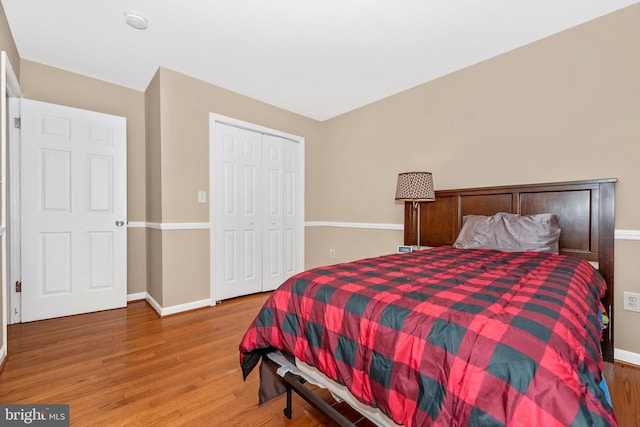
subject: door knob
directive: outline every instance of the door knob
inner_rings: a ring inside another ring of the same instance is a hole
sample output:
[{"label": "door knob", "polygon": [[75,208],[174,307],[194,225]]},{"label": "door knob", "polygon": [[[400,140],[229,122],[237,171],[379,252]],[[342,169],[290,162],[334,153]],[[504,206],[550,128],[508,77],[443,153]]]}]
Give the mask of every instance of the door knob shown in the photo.
[{"label": "door knob", "polygon": [[123,226],[125,223],[124,221],[120,220],[116,220],[115,225],[119,227]]}]

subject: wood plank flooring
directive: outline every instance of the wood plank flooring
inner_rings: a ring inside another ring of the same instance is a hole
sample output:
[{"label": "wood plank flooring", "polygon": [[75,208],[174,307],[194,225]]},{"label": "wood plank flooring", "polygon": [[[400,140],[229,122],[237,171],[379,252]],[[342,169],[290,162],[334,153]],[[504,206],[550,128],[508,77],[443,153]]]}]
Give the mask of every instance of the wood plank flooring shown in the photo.
[{"label": "wood plank flooring", "polygon": [[[242,335],[269,294],[259,294],[225,302],[217,306],[161,318],[143,301],[134,302],[122,309],[9,326],[8,347],[9,355],[0,375],[0,403],[70,403],[71,424],[75,426],[202,426],[320,426],[331,424],[299,397],[294,396],[293,420],[288,420],[283,416],[284,398],[279,398],[257,407],[258,374],[256,369],[244,383],[239,366],[238,346]],[[615,411],[622,427],[640,426],[640,370],[627,364],[607,364],[605,374],[611,390]]]},{"label": "wood plank flooring", "polygon": [[605,363],[603,371],[604,376],[609,388],[615,414],[620,427],[640,427],[640,367],[616,361],[613,363]]}]

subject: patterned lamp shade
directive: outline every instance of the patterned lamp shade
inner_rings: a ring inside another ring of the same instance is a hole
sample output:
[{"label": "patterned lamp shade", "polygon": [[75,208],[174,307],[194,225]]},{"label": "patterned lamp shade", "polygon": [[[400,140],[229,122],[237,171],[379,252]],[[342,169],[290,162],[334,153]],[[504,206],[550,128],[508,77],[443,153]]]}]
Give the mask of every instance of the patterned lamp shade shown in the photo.
[{"label": "patterned lamp shade", "polygon": [[407,172],[398,174],[398,176],[395,200],[408,200],[416,202],[423,201],[435,201],[435,195],[432,174],[429,172]]}]

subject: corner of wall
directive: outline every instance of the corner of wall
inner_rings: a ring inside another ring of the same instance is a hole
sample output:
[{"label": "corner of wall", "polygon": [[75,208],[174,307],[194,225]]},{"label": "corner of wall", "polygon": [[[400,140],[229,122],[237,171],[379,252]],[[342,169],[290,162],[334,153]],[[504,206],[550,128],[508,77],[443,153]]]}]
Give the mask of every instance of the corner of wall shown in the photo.
[{"label": "corner of wall", "polygon": [[3,5],[0,2],[0,49],[6,52],[10,62],[19,81],[20,71],[20,57],[16,47],[14,39],[9,27]]}]

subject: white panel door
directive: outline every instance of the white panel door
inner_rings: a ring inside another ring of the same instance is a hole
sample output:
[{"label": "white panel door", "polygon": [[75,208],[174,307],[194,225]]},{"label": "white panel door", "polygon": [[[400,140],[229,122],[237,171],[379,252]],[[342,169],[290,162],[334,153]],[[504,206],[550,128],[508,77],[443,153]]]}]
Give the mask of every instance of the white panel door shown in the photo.
[{"label": "white panel door", "polygon": [[261,181],[262,146],[260,133],[222,124],[215,124],[216,140],[215,153],[217,161],[214,169],[214,197],[215,209],[214,226],[215,240],[213,261],[215,265],[216,298],[221,300],[262,291],[262,265],[261,261],[262,243],[261,226],[262,228]]},{"label": "white panel door", "polygon": [[263,177],[262,192],[264,204],[263,239],[262,257],[263,269],[263,278],[262,291],[274,290],[283,283],[283,260],[284,256],[283,249],[283,144],[283,138],[270,135],[263,135],[263,156],[262,171]]},{"label": "white panel door", "polygon": [[127,279],[126,268],[127,231],[126,224],[126,118],[23,99],[22,104],[21,164],[22,284],[22,322],[109,309],[126,306]]},{"label": "white panel door", "polygon": [[302,266],[300,260],[300,255],[302,251],[301,244],[302,238],[301,233],[302,213],[300,210],[301,203],[300,174],[301,173],[300,144],[287,139],[283,139],[283,179],[282,192],[283,196],[282,213],[283,245],[283,273],[282,282],[302,270]]},{"label": "white panel door", "polygon": [[300,243],[301,215],[299,211],[300,201],[300,184],[299,144],[285,138],[264,134],[263,139],[263,200],[264,208],[263,234],[264,238],[263,249],[263,291],[274,290],[287,279],[301,270],[300,261]]}]

